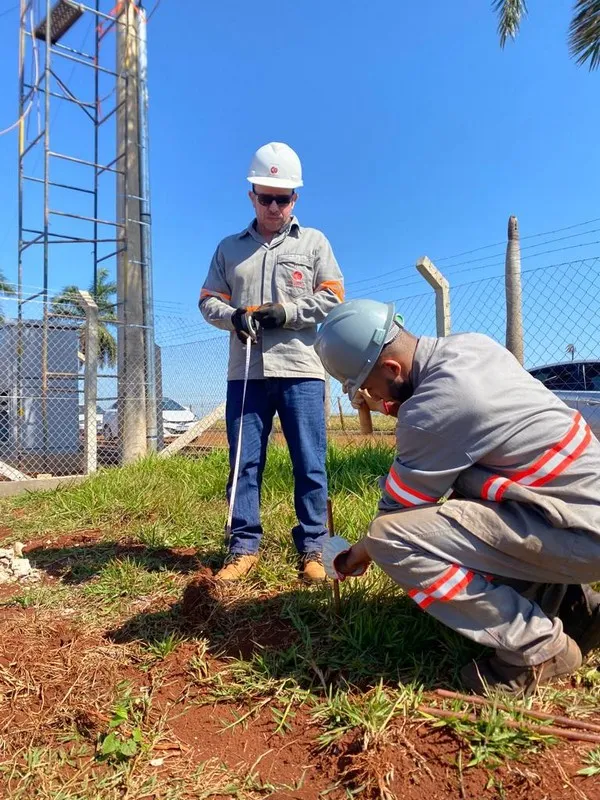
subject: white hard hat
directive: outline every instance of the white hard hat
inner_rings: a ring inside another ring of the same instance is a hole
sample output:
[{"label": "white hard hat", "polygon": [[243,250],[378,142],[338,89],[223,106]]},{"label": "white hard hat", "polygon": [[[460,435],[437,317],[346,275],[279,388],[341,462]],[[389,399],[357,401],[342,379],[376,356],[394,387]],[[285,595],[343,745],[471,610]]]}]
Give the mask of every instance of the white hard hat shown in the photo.
[{"label": "white hard hat", "polygon": [[297,154],[286,143],[272,142],[259,148],[254,155],[250,167],[247,179],[250,183],[270,187],[293,189],[303,186],[301,162]]}]

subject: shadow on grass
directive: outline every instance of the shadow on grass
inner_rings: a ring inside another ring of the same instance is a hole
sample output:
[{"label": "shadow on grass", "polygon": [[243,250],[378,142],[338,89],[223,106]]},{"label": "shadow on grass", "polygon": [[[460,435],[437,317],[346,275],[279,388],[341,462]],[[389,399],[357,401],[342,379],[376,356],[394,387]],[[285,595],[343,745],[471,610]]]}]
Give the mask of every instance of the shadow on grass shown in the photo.
[{"label": "shadow on grass", "polygon": [[188,585],[181,600],[167,610],[153,613],[140,613],[106,635],[115,643],[137,641],[153,643],[174,634],[187,639],[207,639],[212,653],[221,658],[234,658],[249,662],[259,676],[278,679],[293,678],[303,687],[319,691],[351,684],[366,689],[382,680],[389,684],[416,682],[428,689],[458,686],[458,670],[481,650],[419,610],[413,602],[390,586],[389,590],[376,594],[357,583],[343,591],[341,616],[337,618],[331,605],[330,588],[288,590],[275,596],[236,598],[209,579],[199,577]]},{"label": "shadow on grass", "polygon": [[27,553],[34,566],[72,586],[91,580],[113,561],[127,559],[150,573],[168,570],[191,576],[181,599],[165,610],[142,612],[105,635],[115,643],[139,642],[153,644],[173,634],[192,640],[206,639],[214,656],[245,661],[258,676],[295,679],[299,685],[318,691],[348,683],[367,689],[382,680],[388,684],[417,682],[428,688],[458,686],[458,669],[482,650],[422,612],[392,584],[368,579],[343,583],[341,616],[334,615],[330,586],[311,588],[301,586],[258,596],[242,584],[226,588],[215,583],[207,566],[218,566],[222,551],[156,547],[130,542],[98,542],[59,547],[33,547]]},{"label": "shadow on grass", "polygon": [[71,546],[55,547],[35,547],[27,550],[25,554],[30,560],[33,566],[69,585],[78,585],[91,579],[102,571],[111,561],[127,559],[136,565],[150,572],[169,570],[183,574],[195,574],[204,565],[217,565],[223,556],[221,551],[204,551],[199,555],[194,548],[179,548],[153,547],[133,542],[96,542],[92,544],[75,544]]}]

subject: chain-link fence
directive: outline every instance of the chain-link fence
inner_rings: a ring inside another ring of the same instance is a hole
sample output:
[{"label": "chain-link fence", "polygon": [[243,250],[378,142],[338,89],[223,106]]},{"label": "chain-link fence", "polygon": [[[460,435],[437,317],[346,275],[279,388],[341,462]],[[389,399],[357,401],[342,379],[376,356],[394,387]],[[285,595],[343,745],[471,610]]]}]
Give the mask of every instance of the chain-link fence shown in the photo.
[{"label": "chain-link fence", "polygon": [[[227,444],[224,417],[229,335],[206,325],[201,319],[159,314],[156,318],[156,394],[149,393],[143,336],[140,326],[123,326],[81,302],[75,311],[36,319],[18,318],[15,299],[8,297],[1,300],[0,333],[0,480],[13,480],[42,474],[71,475],[94,471],[97,467],[117,465],[155,447],[163,454],[179,450],[199,454]],[[583,413],[597,432],[600,424],[600,259],[591,259],[525,271],[522,276],[524,365],[550,388]],[[507,332],[504,276],[450,287],[451,332],[480,331],[503,343]],[[330,438],[352,442],[360,436],[359,418],[338,383],[331,379],[326,409]],[[436,335],[435,293],[429,290],[415,296],[396,299],[397,309],[403,313],[407,327],[417,335]],[[376,434],[392,434],[394,420],[378,415],[372,416]],[[130,355],[128,361],[118,357],[124,347]],[[159,411],[152,415],[153,403]]]}]

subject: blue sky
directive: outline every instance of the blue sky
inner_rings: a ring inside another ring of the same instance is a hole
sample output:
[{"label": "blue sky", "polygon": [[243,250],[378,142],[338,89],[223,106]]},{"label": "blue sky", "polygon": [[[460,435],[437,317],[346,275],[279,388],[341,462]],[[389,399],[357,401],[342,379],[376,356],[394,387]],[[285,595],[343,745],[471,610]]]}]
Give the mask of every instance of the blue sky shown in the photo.
[{"label": "blue sky", "polygon": [[[519,216],[522,237],[599,218],[598,193],[599,76],[575,65],[568,57],[566,41],[571,2],[534,0],[518,41],[499,50],[495,19],[486,0],[425,0],[409,3],[306,0],[275,5],[239,2],[201,4],[187,0],[164,0],[148,25],[155,278],[158,315],[181,314],[181,329],[199,322],[195,302],[213,250],[222,237],[245,226],[251,217],[245,174],[253,150],[270,139],[288,142],[302,157],[306,182],[296,212],[303,223],[321,228],[330,239],[348,283],[349,295],[393,299],[428,291],[411,266],[423,253],[440,262],[454,284],[501,274],[502,246],[452,260],[445,257],[504,240],[509,213]],[[0,137],[0,266],[11,281],[16,278],[16,133]],[[16,117],[18,23],[14,0],[0,0],[0,59],[0,129]],[[600,254],[600,221],[552,236],[523,241],[524,246],[575,234],[573,238],[524,251],[524,255],[590,242],[589,246],[524,259],[524,269]],[[89,252],[81,258],[64,245],[51,263],[51,287],[90,282]],[[78,109],[74,118],[64,111],[52,122],[57,141],[72,150],[92,134]],[[38,286],[42,276],[40,256],[32,256],[25,282]],[[80,44],[88,22],[81,21],[76,35]],[[35,134],[35,112],[29,123]]]}]

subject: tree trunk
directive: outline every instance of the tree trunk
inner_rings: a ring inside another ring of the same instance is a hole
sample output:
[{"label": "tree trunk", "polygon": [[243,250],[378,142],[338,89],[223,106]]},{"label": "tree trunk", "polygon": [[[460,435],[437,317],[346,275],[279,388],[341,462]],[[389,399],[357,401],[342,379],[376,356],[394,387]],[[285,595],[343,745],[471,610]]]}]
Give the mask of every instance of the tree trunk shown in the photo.
[{"label": "tree trunk", "polygon": [[522,307],[521,267],[520,256],[520,241],[518,223],[516,216],[510,216],[508,224],[508,237],[505,266],[506,314],[506,347],[518,360],[522,365],[524,362]]}]

